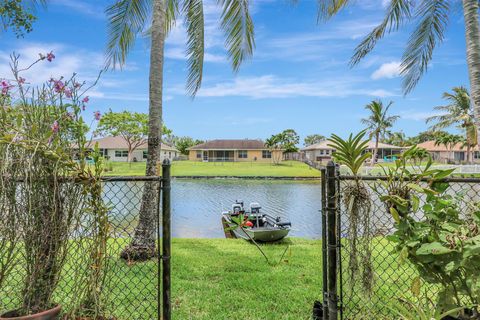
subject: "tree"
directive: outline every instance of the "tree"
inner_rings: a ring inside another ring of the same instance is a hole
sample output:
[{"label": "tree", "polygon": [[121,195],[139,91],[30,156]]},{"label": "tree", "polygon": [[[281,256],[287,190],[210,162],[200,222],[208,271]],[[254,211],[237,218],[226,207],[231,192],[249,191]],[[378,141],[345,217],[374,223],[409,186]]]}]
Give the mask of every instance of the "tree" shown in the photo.
[{"label": "tree", "polygon": [[435,145],[444,145],[447,149],[449,151],[448,154],[447,161],[451,159],[450,156],[452,156],[452,149],[459,143],[465,142],[463,137],[459,135],[455,135],[447,133],[446,133],[437,137],[435,141]]},{"label": "tree", "polygon": [[134,113],[127,111],[116,113],[111,111],[103,115],[99,122],[97,129],[97,133],[104,135],[110,135],[123,138],[127,144],[128,150],[128,162],[132,161],[132,155],[135,150],[146,142],[148,131],[148,115],[143,113]]},{"label": "tree", "polygon": [[381,140],[383,141],[382,142],[393,145],[397,146],[402,147],[408,146],[410,141],[409,140],[406,136],[404,132],[401,131],[397,132],[390,132],[390,131],[386,133],[386,138]]},{"label": "tree", "polygon": [[[37,19],[35,15],[33,14],[36,4],[40,3],[45,6],[46,0],[35,1],[15,0],[3,0],[0,5],[0,30],[5,31],[11,28],[17,37],[22,37],[26,33],[30,33],[33,29],[32,25]],[[25,2],[30,2],[26,4]]]},{"label": "tree", "polygon": [[422,143],[428,141],[436,140],[439,137],[445,134],[447,134],[447,132],[443,131],[436,131],[428,130],[430,131],[425,131],[421,132],[417,135],[411,138],[415,143],[415,144]]},{"label": "tree", "polygon": [[[404,78],[403,89],[406,94],[413,90],[427,69],[437,45],[443,41],[445,36],[445,31],[449,21],[449,16],[454,12],[452,0],[425,0],[421,1],[403,0],[390,0],[386,9],[386,13],[383,19],[360,43],[356,48],[350,62],[352,66],[357,64],[374,49],[378,41],[388,34],[396,31],[402,26],[409,22],[416,23],[404,51],[400,68],[400,72]],[[479,16],[479,0],[462,0],[465,25],[465,31],[467,54],[467,63],[470,82],[470,89],[476,124],[480,122],[480,39]],[[328,19],[334,16],[347,7],[354,0],[319,0],[319,19]]]},{"label": "tree", "polygon": [[392,127],[395,122],[399,117],[395,115],[391,116],[388,115],[388,111],[391,106],[394,102],[390,102],[385,108],[382,101],[378,100],[375,100],[370,103],[366,105],[365,109],[370,110],[370,116],[361,120],[363,124],[367,125],[367,128],[370,133],[370,139],[375,138],[375,146],[371,163],[373,166],[376,162],[377,157],[379,140],[381,139],[385,139],[385,135],[390,127]]},{"label": "tree", "polygon": [[306,147],[312,145],[326,140],[326,137],[322,135],[318,134],[311,134],[313,135],[309,135],[304,138],[304,144]]},{"label": "tree", "polygon": [[[164,48],[166,35],[174,25],[179,15],[183,15],[187,33],[187,47],[186,52],[188,69],[187,84],[186,89],[193,97],[200,87],[202,79],[204,56],[204,17],[202,0],[117,0],[117,2],[108,7],[106,11],[109,23],[109,37],[107,47],[107,66],[124,66],[127,56],[134,44],[137,36],[147,33],[151,39],[150,56],[149,89],[149,126],[146,176],[157,176],[157,164],[160,158],[160,139],[161,141]],[[244,60],[252,55],[254,46],[254,36],[253,23],[249,13],[249,0],[220,0],[216,2],[222,7],[221,26],[226,36],[225,42],[233,68],[236,72]],[[145,183],[138,222],[132,242],[122,253],[123,258],[133,260],[145,260],[155,256],[155,214],[158,203],[156,187],[156,183]]]},{"label": "tree", "polygon": [[477,145],[478,139],[477,134],[478,132],[474,117],[474,111],[472,107],[471,100],[467,89],[463,87],[454,87],[451,93],[446,92],[443,94],[443,98],[448,101],[448,105],[438,106],[433,109],[441,112],[440,115],[430,117],[426,121],[427,123],[432,122],[437,122],[431,126],[432,130],[444,129],[454,125],[465,131],[465,136],[467,152],[467,162],[471,163],[471,149]]},{"label": "tree", "polygon": [[[299,143],[299,137],[295,130],[291,129],[287,129],[280,133],[272,135],[271,137],[266,140],[265,145],[272,153],[272,159],[275,164],[279,164],[282,158],[283,153],[297,152],[299,147],[295,146]],[[275,151],[282,151],[280,152],[273,152]]]},{"label": "tree", "polygon": [[188,155],[189,151],[187,149],[196,145],[203,143],[205,141],[200,140],[196,140],[190,137],[186,136],[182,137],[178,137],[175,141],[175,147],[184,155]]}]

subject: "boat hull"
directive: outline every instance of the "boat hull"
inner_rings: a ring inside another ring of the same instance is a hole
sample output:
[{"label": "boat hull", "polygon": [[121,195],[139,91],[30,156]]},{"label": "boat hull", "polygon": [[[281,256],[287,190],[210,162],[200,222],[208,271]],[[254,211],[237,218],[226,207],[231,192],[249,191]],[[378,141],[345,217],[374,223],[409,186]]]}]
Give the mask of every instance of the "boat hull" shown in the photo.
[{"label": "boat hull", "polygon": [[237,238],[241,238],[247,240],[252,240],[260,242],[272,242],[280,240],[286,237],[291,229],[287,228],[275,227],[266,226],[268,227],[252,228],[242,228],[238,227],[235,223],[231,221],[229,216],[224,216],[224,218],[228,227],[233,228],[231,231]]}]

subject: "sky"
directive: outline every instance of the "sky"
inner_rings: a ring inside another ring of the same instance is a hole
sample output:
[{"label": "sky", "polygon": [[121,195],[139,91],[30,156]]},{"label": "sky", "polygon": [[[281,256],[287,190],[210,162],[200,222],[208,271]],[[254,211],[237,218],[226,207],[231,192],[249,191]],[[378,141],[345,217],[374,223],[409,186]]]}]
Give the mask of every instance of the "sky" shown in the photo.
[{"label": "sky", "polygon": [[[363,127],[360,120],[369,115],[363,107],[374,99],[380,99],[385,103],[393,101],[390,113],[401,116],[392,130],[411,136],[428,129],[424,119],[435,114],[433,107],[443,104],[442,93],[456,86],[468,86],[463,18],[460,9],[455,9],[450,21],[445,40],[436,50],[428,71],[414,91],[405,97],[402,92],[398,66],[412,27],[408,25],[401,30],[386,36],[372,53],[353,69],[347,65],[355,47],[368,32],[381,21],[387,0],[358,0],[340,15],[327,22],[317,23],[315,0],[304,0],[295,5],[285,0],[251,0],[251,11],[255,26],[256,47],[253,57],[245,62],[237,73],[233,72],[224,47],[224,36],[219,26],[220,11],[215,1],[205,0],[205,61],[202,87],[195,98],[188,96],[185,89],[187,70],[185,55],[185,29],[181,19],[168,36],[165,50],[164,83],[164,122],[178,136],[189,136],[199,139],[264,139],[287,128],[295,129],[302,138],[310,134],[328,135],[335,133],[343,136],[360,131]],[[38,18],[33,31],[22,38],[16,38],[12,32],[0,34],[0,79],[9,77],[9,54],[13,52],[20,54],[22,63],[26,65],[41,54],[53,51],[56,57],[53,62],[39,64],[24,75],[33,84],[55,77],[68,76],[75,72],[79,79],[92,83],[103,67],[108,29],[104,10],[113,1],[95,0],[49,0],[47,8],[36,9]],[[108,71],[102,75],[97,85],[89,92],[90,102],[84,116],[89,120],[93,117],[93,112],[122,111],[148,112],[149,38],[140,36],[123,69]]]}]

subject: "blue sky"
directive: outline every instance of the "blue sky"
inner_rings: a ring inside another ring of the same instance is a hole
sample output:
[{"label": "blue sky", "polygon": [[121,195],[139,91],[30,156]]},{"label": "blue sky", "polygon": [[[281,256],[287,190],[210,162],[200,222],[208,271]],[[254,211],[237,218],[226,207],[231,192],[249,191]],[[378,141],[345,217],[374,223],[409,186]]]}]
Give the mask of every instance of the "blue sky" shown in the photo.
[{"label": "blue sky", "polygon": [[[232,72],[225,53],[223,35],[218,26],[219,10],[214,1],[206,1],[206,58],[203,87],[193,101],[185,92],[186,67],[185,58],[185,34],[181,21],[167,38],[164,86],[164,118],[167,126],[180,136],[187,135],[201,139],[228,138],[264,138],[288,128],[294,128],[302,137],[315,133],[326,135],[333,133],[344,135],[363,129],[359,119],[368,115],[363,107],[373,99],[380,98],[386,102],[393,101],[392,113],[402,116],[393,129],[411,135],[427,129],[424,119],[434,114],[433,107],[442,103],[441,94],[455,86],[468,85],[468,76],[465,61],[465,42],[462,16],[460,9],[451,17],[446,39],[437,49],[428,72],[412,94],[404,97],[401,91],[401,80],[398,76],[398,65],[408,36],[409,27],[385,38],[371,55],[353,70],[347,65],[354,48],[365,34],[379,22],[383,14],[385,0],[362,0],[328,23],[316,24],[315,0],[305,0],[295,6],[284,0],[253,0],[252,10],[256,33],[256,48],[253,59],[246,62],[236,74]],[[102,67],[107,33],[106,20],[103,11],[110,1],[78,0],[51,0],[47,9],[38,9],[38,18],[33,32],[18,40],[12,33],[0,34],[0,78],[8,76],[8,54],[14,51],[20,54],[25,62],[33,60],[38,53],[53,50],[57,58],[53,63],[41,65],[28,73],[26,79],[38,81],[77,72],[81,79],[92,81]],[[149,42],[148,38],[139,38],[122,71],[111,71],[103,75],[99,83],[90,93],[91,101],[86,116],[90,118],[93,111],[126,110],[148,112],[148,84]]]}]

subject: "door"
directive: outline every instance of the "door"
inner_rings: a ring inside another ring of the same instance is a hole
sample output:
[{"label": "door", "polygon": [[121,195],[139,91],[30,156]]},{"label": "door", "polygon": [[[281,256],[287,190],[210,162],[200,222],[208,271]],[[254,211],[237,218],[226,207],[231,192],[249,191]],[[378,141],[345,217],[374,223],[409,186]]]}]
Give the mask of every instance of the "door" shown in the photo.
[{"label": "door", "polygon": [[208,162],[208,151],[203,151],[203,160],[204,162]]}]

